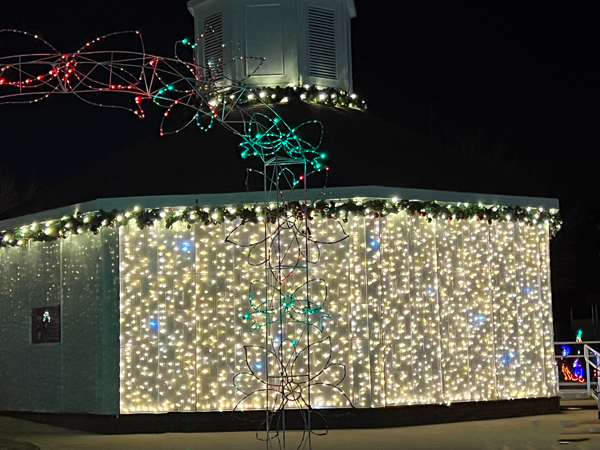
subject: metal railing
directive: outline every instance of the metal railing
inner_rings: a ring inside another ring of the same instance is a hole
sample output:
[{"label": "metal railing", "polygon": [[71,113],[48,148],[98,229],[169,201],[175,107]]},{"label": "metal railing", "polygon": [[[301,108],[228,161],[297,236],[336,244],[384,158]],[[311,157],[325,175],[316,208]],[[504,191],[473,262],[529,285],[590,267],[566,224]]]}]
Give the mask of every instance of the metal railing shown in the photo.
[{"label": "metal railing", "polygon": [[554,342],[555,350],[557,377],[559,384],[559,392],[562,398],[593,398],[598,402],[600,407],[598,388],[598,375],[600,371],[600,350],[600,341],[574,342],[571,341],[567,342]]},{"label": "metal railing", "polygon": [[[599,400],[598,372],[600,364],[600,352],[589,346],[590,345],[584,344],[584,356],[586,363],[586,370],[587,378],[586,382],[588,395],[592,397],[597,401]],[[594,369],[595,377],[595,382],[592,381],[591,371],[591,367],[595,368]],[[599,407],[600,409],[600,402]]]}]

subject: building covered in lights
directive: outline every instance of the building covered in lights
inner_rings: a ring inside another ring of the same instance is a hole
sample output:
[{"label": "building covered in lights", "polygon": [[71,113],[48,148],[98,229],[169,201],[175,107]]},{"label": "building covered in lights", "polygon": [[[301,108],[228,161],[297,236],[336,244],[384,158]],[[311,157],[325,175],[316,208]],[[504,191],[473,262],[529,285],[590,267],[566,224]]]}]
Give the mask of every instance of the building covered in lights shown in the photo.
[{"label": "building covered in lights", "polygon": [[[320,325],[329,336],[312,350],[319,381],[311,401],[315,408],[366,408],[544,398],[556,406],[557,384],[554,356],[549,255],[549,239],[558,227],[558,200],[455,192],[473,187],[501,186],[488,177],[470,179],[471,185],[443,174],[461,167],[458,158],[440,154],[434,167],[429,160],[434,148],[403,131],[383,132],[384,123],[362,111],[360,100],[348,95],[353,109],[308,102],[334,103],[331,92],[352,92],[349,23],[355,12],[352,0],[298,0],[294,2],[192,0],[189,4],[199,31],[209,26],[218,42],[239,41],[249,54],[267,54],[267,64],[247,81],[259,94],[280,98],[285,89],[278,86],[314,85],[332,90],[310,88],[274,107],[287,121],[303,122],[317,117],[325,126],[323,146],[331,155],[332,174],[316,174],[325,187],[306,191],[314,207],[309,229],[320,261],[311,268],[312,279],[325,280],[315,291],[321,296]],[[261,242],[265,219],[263,191],[240,192],[249,162],[240,160],[235,136],[218,130],[202,133],[187,129],[174,136],[154,139],[76,177],[72,182],[16,207],[0,218],[0,326],[4,333],[0,348],[0,410],[8,411],[113,414],[265,410],[265,397],[260,395],[261,361],[244,349],[261,341],[247,300],[253,284],[264,277],[264,268],[252,263],[251,242]],[[207,66],[229,50],[208,43],[197,51]],[[252,69],[237,63],[216,76],[241,79]],[[235,380],[242,372],[256,377],[255,391],[240,390]],[[284,283],[290,294],[302,288],[303,280],[290,274]],[[286,327],[286,338],[295,343],[302,332],[294,322]],[[403,153],[403,164],[386,164],[391,148]],[[418,189],[382,187],[375,184],[410,185]],[[267,17],[274,26],[267,32],[259,25]],[[413,167],[428,167],[424,177]]]}]

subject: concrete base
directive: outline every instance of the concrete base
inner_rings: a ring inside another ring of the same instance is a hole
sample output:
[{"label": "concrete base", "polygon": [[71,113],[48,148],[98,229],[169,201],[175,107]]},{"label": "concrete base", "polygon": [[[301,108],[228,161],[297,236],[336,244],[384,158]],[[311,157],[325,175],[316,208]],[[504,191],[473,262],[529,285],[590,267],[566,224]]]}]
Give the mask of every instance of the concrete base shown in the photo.
[{"label": "concrete base", "polygon": [[[312,429],[355,429],[396,427],[506,418],[560,413],[560,397],[542,398],[456,403],[449,405],[421,405],[381,408],[312,410]],[[253,411],[251,412],[215,412],[152,414],[141,414],[114,416],[75,414],[58,414],[15,412],[5,412],[1,414],[22,419],[101,434],[126,434],[180,432],[253,431],[264,428],[265,411]],[[306,414],[307,411],[285,410],[286,429],[304,429],[304,421],[300,413]]]}]

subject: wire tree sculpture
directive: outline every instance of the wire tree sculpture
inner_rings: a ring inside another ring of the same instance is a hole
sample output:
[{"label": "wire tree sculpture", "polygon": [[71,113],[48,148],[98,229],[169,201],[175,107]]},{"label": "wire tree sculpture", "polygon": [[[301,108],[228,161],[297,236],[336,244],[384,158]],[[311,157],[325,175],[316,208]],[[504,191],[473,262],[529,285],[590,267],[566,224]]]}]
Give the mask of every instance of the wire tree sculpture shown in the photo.
[{"label": "wire tree sculpture", "polygon": [[[280,153],[269,154],[268,158],[259,153],[264,163],[265,197],[264,212],[264,234],[261,240],[244,244],[237,239],[237,234],[247,223],[243,221],[226,237],[228,242],[248,248],[248,264],[264,267],[264,278],[250,282],[248,297],[250,307],[243,317],[249,321],[254,332],[263,332],[263,345],[245,345],[246,369],[234,377],[235,388],[243,395],[235,409],[244,409],[247,403],[259,396],[266,405],[266,417],[257,438],[267,441],[269,449],[274,444],[286,449],[286,409],[299,409],[305,430],[296,448],[312,448],[313,420],[318,411],[313,409],[313,391],[329,390],[343,398],[345,404],[352,405],[340,386],[346,376],[346,367],[332,361],[331,340],[327,332],[326,321],[331,317],[327,312],[327,280],[311,276],[311,266],[318,264],[321,246],[335,244],[348,237],[341,222],[337,220],[337,232],[326,241],[312,235],[310,228],[309,200],[304,182],[304,198],[299,207],[290,200],[299,179],[306,179],[320,162],[316,159],[311,160],[312,148],[305,152],[296,147],[293,159],[282,143]],[[279,133],[270,133],[275,140],[281,140]],[[294,172],[294,168],[299,169],[299,174]]]}]

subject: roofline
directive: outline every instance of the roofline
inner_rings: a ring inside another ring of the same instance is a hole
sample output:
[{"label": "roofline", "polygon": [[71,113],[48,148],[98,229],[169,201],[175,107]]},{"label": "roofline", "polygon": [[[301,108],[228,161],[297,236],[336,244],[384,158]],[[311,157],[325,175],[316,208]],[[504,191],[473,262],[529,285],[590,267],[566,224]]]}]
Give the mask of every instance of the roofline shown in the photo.
[{"label": "roofline", "polygon": [[354,0],[347,0],[347,5],[350,19],[352,19],[356,18],[357,15],[356,8]]},{"label": "roofline", "polygon": [[[355,3],[354,0],[346,0],[347,7],[350,19],[354,19],[357,16]],[[201,3],[205,3],[209,0],[189,0],[187,3],[187,7],[188,9],[191,13],[193,16],[193,11],[194,7]]]},{"label": "roofline", "polygon": [[[212,194],[153,196],[108,198],[104,198],[0,221],[0,230],[11,229],[38,222],[45,222],[76,214],[104,210],[129,210],[137,206],[145,209],[171,207],[201,206],[205,207],[244,204],[253,204],[276,201],[272,192],[271,198],[262,191]],[[371,186],[354,186],[306,190],[307,198],[314,200],[328,200],[362,198],[383,198],[403,200],[436,201],[444,203],[463,203],[480,204],[488,206],[512,206],[559,209],[559,200],[552,198],[511,196],[417,189]],[[288,198],[296,201],[304,199],[304,190],[296,189]]]},{"label": "roofline", "polygon": [[187,7],[191,14],[193,15],[193,8],[197,5],[201,3],[204,3],[209,0],[189,0],[187,3]]}]

